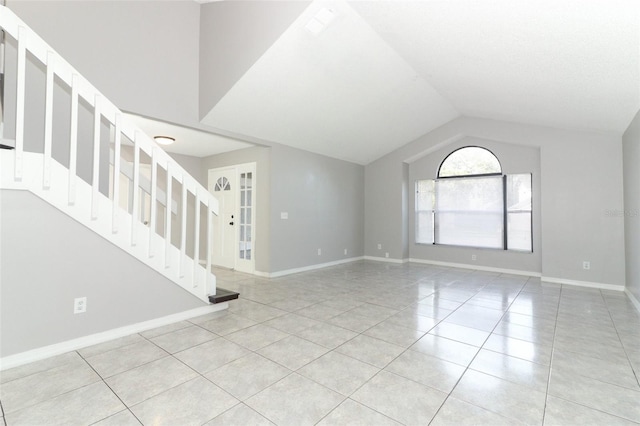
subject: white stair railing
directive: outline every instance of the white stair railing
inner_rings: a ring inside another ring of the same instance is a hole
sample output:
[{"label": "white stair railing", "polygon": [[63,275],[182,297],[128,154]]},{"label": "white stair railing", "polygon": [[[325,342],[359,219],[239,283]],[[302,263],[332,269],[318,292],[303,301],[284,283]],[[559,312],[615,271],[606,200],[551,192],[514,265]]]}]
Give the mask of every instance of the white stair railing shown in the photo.
[{"label": "white stair railing", "polygon": [[[12,104],[3,103],[3,120],[12,115],[13,138],[1,134],[3,144],[13,146],[14,150],[0,150],[0,188],[28,190],[55,206],[206,302],[209,295],[215,294],[215,277],[211,272],[212,232],[213,215],[218,213],[218,201],[148,136],[131,122],[106,98],[9,9],[0,5],[0,26],[6,35],[7,43],[13,43],[15,49],[5,49],[6,56],[12,51],[13,57],[6,60],[6,82],[13,81],[12,87],[5,86],[5,102],[9,93],[16,95]],[[55,101],[56,85],[64,87],[70,94],[70,111],[64,111],[69,115],[68,157],[63,160],[54,157],[54,127],[59,123],[54,119],[57,108],[63,108],[65,103]],[[29,61],[45,68],[44,89],[44,115],[31,114],[25,108],[26,90],[31,87],[28,70]],[[42,140],[25,142],[25,118],[36,115],[44,122]],[[92,135],[84,138],[79,130],[81,102],[92,114]],[[78,172],[79,160],[92,166],[90,176],[80,176]],[[3,122],[1,127],[8,134],[9,122]],[[150,176],[143,176],[141,169],[150,170]],[[107,175],[110,189],[104,188]],[[40,147],[28,150],[27,145]],[[86,152],[93,153],[80,158]],[[200,258],[206,259],[201,266]],[[7,66],[13,61],[15,66]]]}]

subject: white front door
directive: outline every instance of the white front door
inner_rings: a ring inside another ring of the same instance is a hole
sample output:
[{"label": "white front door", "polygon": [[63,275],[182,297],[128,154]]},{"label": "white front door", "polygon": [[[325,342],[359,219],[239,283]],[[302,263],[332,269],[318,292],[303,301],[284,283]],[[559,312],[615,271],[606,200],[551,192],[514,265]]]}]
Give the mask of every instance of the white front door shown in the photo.
[{"label": "white front door", "polygon": [[219,215],[214,216],[213,222],[214,242],[212,250],[212,264],[231,269],[235,268],[235,255],[237,243],[237,224],[238,220],[237,216],[236,197],[238,190],[236,183],[236,168],[229,168],[227,169],[218,169],[209,171],[209,190],[219,202]]},{"label": "white front door", "polygon": [[214,216],[212,264],[248,273],[255,273],[255,256],[256,178],[256,163],[247,163],[224,168],[209,170],[208,181],[209,191],[219,200],[219,216]]}]

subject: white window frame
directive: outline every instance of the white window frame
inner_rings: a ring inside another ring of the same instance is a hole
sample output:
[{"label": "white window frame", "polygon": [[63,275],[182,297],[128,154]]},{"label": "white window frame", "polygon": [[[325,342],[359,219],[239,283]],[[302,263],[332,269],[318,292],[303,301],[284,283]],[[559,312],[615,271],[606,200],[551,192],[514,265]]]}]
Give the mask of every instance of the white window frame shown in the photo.
[{"label": "white window frame", "polygon": [[[415,185],[416,194],[414,208],[415,230],[414,236],[416,244],[429,245],[445,245],[461,247],[492,249],[525,252],[533,252],[533,181],[531,173],[513,174],[505,174],[499,173],[482,173],[467,175],[439,177],[438,179],[424,179],[416,180]],[[439,212],[437,203],[439,187],[438,182],[449,181],[460,179],[487,178],[494,177],[502,179],[502,187],[501,200],[496,200],[502,203],[502,222],[501,233],[502,244],[490,246],[441,243],[442,238],[438,238],[439,232]],[[523,177],[529,175],[528,201],[526,195],[527,188],[525,184],[523,194],[519,194],[518,198],[525,197],[523,202],[513,204],[509,198],[509,194],[513,194],[514,187],[510,186],[517,176]],[[524,232],[512,229],[516,217],[523,214],[529,214],[528,229],[528,235]],[[465,147],[454,151],[445,157],[440,167],[454,153]],[[510,239],[511,235],[518,235],[519,237]],[[495,156],[491,151],[487,151]]]}]

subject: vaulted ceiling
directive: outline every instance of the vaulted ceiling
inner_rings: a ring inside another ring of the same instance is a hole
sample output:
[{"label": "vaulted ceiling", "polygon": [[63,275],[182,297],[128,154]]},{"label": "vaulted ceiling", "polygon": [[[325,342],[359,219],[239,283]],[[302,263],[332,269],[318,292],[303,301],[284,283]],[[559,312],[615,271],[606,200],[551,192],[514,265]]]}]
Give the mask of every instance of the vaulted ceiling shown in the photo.
[{"label": "vaulted ceiling", "polygon": [[[224,89],[211,107],[200,111],[203,124],[251,139],[285,144],[364,165],[459,116],[472,116],[568,129],[623,133],[640,106],[640,2],[633,0],[491,0],[401,1],[314,1],[286,23],[263,50],[246,49],[220,59],[220,66],[233,59],[247,64]],[[238,32],[251,35],[255,27],[249,22],[234,22]],[[233,7],[233,1],[202,5],[202,8]],[[267,2],[273,15],[279,12],[278,2]],[[257,34],[255,43],[266,40]]]}]

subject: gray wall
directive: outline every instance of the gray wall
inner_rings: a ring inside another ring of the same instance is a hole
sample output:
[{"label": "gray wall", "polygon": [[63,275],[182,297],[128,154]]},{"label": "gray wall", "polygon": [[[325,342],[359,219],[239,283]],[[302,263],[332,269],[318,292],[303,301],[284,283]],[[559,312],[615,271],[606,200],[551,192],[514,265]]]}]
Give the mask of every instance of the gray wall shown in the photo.
[{"label": "gray wall", "polygon": [[[403,260],[406,220],[402,215],[409,211],[408,200],[403,201],[402,187],[409,184],[404,163],[411,163],[466,136],[479,138],[502,143],[538,148],[540,152],[539,212],[540,216],[540,269],[544,277],[620,285],[625,283],[624,236],[623,218],[605,214],[610,209],[623,209],[621,137],[611,134],[570,131],[475,118],[463,117],[450,122],[409,144],[366,166],[365,177],[365,255],[378,256],[389,251],[392,258]],[[501,259],[487,259],[486,266],[504,267],[507,263]],[[591,270],[582,270],[583,260],[591,261]],[[528,269],[534,266],[528,263],[520,267]],[[377,250],[377,243],[382,243],[383,250]]]},{"label": "gray wall", "polygon": [[[407,233],[408,225],[406,215],[408,207],[406,197],[403,197],[403,188],[408,187],[408,175],[405,171],[406,167],[401,160],[386,156],[364,167],[365,169],[365,216],[364,224],[365,228],[364,253],[368,256],[383,257],[386,251],[391,259],[406,259],[408,255],[407,239],[403,236]],[[376,247],[380,244],[381,248]]]},{"label": "gray wall", "polygon": [[203,171],[203,160],[202,158],[185,155],[178,154],[174,153],[166,153],[171,157],[182,167],[194,178],[202,185],[206,188],[207,186],[206,175]]},{"label": "gray wall", "polygon": [[[271,148],[257,147],[235,151],[203,159],[203,174],[207,174],[209,169],[256,161],[258,182],[257,195],[256,270],[260,272],[273,273],[325,263],[363,255],[364,228],[362,219],[364,215],[364,170],[363,166],[280,145],[274,144]],[[281,219],[281,212],[288,212],[289,219]],[[323,255],[316,254],[319,247]]]},{"label": "gray wall", "polygon": [[266,51],[307,7],[310,1],[227,1],[210,3],[201,5],[200,27],[200,117],[204,117],[213,107]]},{"label": "gray wall", "polygon": [[623,137],[624,179],[624,210],[609,212],[615,216],[624,215],[625,231],[626,269],[626,283],[628,291],[632,293],[636,299],[640,301],[640,166],[640,112],[639,110]]},{"label": "gray wall", "polygon": [[[271,272],[275,272],[330,262],[363,255],[364,177],[364,170],[363,166],[284,146],[278,145],[271,148]],[[287,212],[289,218],[285,220],[280,218],[281,212]],[[322,251],[322,255],[316,254],[319,247]],[[344,254],[346,248],[348,255]]]},{"label": "gray wall", "polygon": [[[118,248],[29,192],[25,191],[0,190],[0,224],[2,229],[0,267],[0,333],[1,337],[0,356],[3,357],[52,344],[204,306],[203,302]],[[87,296],[87,313],[73,315],[73,298]]]},{"label": "gray wall", "polygon": [[69,1],[26,1],[8,0],[7,5],[120,109],[187,125],[199,125],[198,109],[199,31],[199,4],[192,1],[93,1],[89,2]]},{"label": "gray wall", "polygon": [[[465,137],[433,152],[426,156],[410,164],[409,183],[413,190],[416,180],[436,178],[439,166],[446,156],[459,147],[472,145],[481,146],[488,149],[497,156],[501,163],[502,169],[504,174],[532,173],[532,184],[534,189],[533,212],[533,253],[527,253],[497,250],[415,244],[415,215],[409,214],[409,222],[410,258],[486,266],[535,272],[541,272],[540,258],[541,237],[540,228],[540,149],[509,144],[470,137]],[[411,196],[409,200],[409,211],[415,211],[415,197]],[[471,260],[472,253],[477,256],[476,262]]]}]

